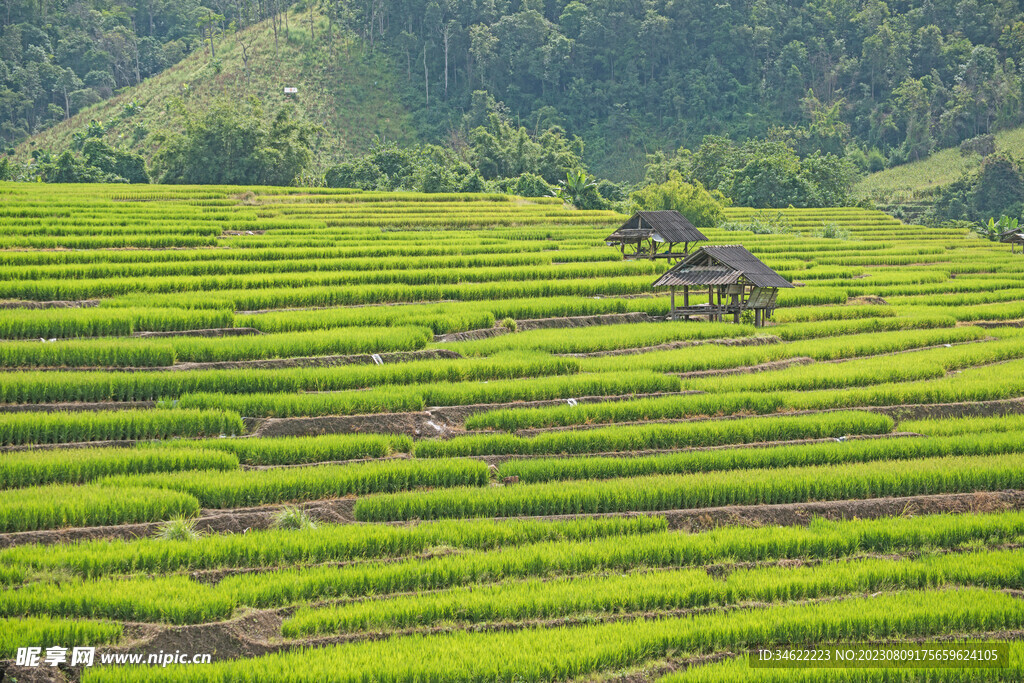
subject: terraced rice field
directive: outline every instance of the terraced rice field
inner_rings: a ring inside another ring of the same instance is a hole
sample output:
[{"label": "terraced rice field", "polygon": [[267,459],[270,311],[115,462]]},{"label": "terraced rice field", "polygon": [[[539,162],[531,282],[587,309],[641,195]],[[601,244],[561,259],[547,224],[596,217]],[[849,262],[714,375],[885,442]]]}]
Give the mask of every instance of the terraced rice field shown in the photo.
[{"label": "terraced rice field", "polygon": [[[771,235],[707,230],[713,244],[741,243],[798,286],[782,292],[769,326],[664,320],[669,299],[649,289],[666,264],[625,261],[602,241],[624,217],[503,196],[389,194],[283,188],[0,185],[0,656],[2,669],[19,680],[150,681],[657,681],[1020,681],[1024,611],[1024,256],[959,232],[904,225],[882,214],[855,209],[784,211],[799,234]],[[969,639],[1011,640],[1008,669],[818,670],[750,669],[746,652],[791,643]],[[92,667],[18,667],[11,658],[28,646],[97,647]],[[102,665],[100,656],[158,652],[212,655],[209,664]],[[823,223],[835,223],[846,238],[812,237]]]}]

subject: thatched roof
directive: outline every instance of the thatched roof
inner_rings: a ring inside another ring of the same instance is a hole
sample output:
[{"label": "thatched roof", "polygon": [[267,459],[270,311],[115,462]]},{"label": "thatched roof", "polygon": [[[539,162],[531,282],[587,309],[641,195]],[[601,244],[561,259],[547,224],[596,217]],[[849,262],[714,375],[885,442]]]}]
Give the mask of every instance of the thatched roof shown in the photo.
[{"label": "thatched roof", "polygon": [[760,287],[773,288],[792,288],[792,284],[783,278],[743,247],[738,245],[701,247],[661,276],[654,284],[654,287],[679,286],[702,286],[735,284],[742,279],[747,283]]},{"label": "thatched roof", "polygon": [[653,238],[657,241],[672,243],[678,243],[708,241],[706,237],[681,214],[673,210],[662,210],[658,211],[638,211],[604,241],[612,243],[635,242]]}]

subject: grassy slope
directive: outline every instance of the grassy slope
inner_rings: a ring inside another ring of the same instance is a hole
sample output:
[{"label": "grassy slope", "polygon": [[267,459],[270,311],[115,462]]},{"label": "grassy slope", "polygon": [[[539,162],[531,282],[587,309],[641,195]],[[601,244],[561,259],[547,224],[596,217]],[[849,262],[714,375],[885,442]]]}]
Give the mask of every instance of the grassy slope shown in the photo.
[{"label": "grassy slope", "polygon": [[[967,172],[980,166],[981,157],[975,154],[963,157],[956,147],[937,152],[924,160],[899,166],[869,175],[859,182],[854,190],[857,195],[870,197],[877,200],[897,203],[919,197],[927,191],[953,182]],[[997,150],[1007,152],[1015,156],[1024,155],[1024,127],[999,132],[995,134]]]},{"label": "grassy slope", "polygon": [[[273,108],[287,100],[282,89],[288,85],[300,89],[296,101],[309,118],[324,128],[317,145],[317,156],[324,165],[346,153],[367,150],[375,135],[401,143],[413,142],[415,133],[411,118],[401,104],[395,80],[398,71],[379,53],[370,56],[358,40],[335,36],[333,51],[326,41],[326,19],[320,18],[314,24],[316,43],[311,43],[308,14],[291,13],[288,19],[290,31],[281,30],[277,56],[269,21],[249,28],[240,35],[244,39],[255,38],[247,79],[240,46],[234,34],[219,38],[215,46],[220,69],[214,69],[208,51],[199,50],[178,64],[36,136],[19,146],[18,153],[27,156],[33,149],[64,150],[74,132],[84,129],[92,119],[117,122],[108,133],[108,141],[125,143],[149,156],[155,150],[154,132],[180,130],[182,115],[175,103],[180,98],[191,111],[219,97],[238,100],[254,95]],[[134,100],[143,108],[140,114],[119,120],[125,104]],[[150,134],[134,143],[131,133],[137,121],[145,122]]]}]

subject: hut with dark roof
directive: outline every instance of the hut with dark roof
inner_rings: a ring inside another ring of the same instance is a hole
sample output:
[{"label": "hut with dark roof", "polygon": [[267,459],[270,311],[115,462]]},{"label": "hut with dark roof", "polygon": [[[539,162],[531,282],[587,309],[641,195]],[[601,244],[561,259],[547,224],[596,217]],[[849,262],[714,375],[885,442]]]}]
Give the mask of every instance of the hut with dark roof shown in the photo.
[{"label": "hut with dark roof", "polygon": [[1011,244],[1011,253],[1015,253],[1016,245],[1022,245],[1022,254],[1024,254],[1024,229],[1020,228],[1016,228],[1000,233],[999,240],[1002,243],[1007,243]]},{"label": "hut with dark roof", "polygon": [[[691,243],[708,241],[706,237],[691,222],[678,212],[673,210],[661,210],[657,211],[638,211],[604,241],[610,246],[619,245],[625,259],[654,259],[679,260],[686,256]],[[676,251],[676,247],[683,244],[682,251]],[[658,251],[664,246],[664,251]]]},{"label": "hut with dark roof", "polygon": [[[675,265],[654,283],[655,288],[669,287],[671,294],[671,307],[669,317],[673,319],[681,317],[688,320],[691,316],[706,315],[709,320],[721,320],[724,315],[732,314],[735,322],[739,323],[741,314],[746,311],[753,311],[755,326],[761,327],[774,311],[778,288],[790,288],[794,286],[740,245],[703,246]],[[690,304],[690,288],[708,291],[708,303]],[[675,294],[678,287],[683,287],[683,305],[677,307]]]}]

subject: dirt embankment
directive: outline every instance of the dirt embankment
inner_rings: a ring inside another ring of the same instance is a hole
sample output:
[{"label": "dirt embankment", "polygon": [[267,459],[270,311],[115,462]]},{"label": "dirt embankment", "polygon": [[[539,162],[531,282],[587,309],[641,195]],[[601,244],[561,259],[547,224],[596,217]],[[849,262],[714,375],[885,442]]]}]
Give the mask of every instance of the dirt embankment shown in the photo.
[{"label": "dirt embankment", "polygon": [[768,362],[751,366],[746,366],[734,368],[705,370],[680,373],[670,373],[681,378],[689,379],[718,376],[725,376],[743,374],[751,374],[768,371],[783,369],[791,366],[813,364],[815,360],[809,357],[796,357],[788,359]]},{"label": "dirt embankment", "polygon": [[60,403],[36,404],[0,404],[0,413],[31,412],[73,412],[119,410],[151,408],[156,406],[157,401],[126,401],[122,402],[108,401],[106,402]]},{"label": "dirt embankment", "polygon": [[[593,514],[560,515],[516,518],[554,520],[646,516],[665,517],[671,529],[698,531],[724,526],[791,526],[806,525],[815,518],[841,520],[951,513],[991,512],[1024,509],[1024,490],[1006,490],[849,500],[778,504],[726,506],[709,508]],[[153,536],[159,530],[160,522],[114,526],[72,528],[0,534],[0,549],[33,543],[51,544],[96,539],[129,539]],[[243,533],[248,530],[270,528],[283,505],[270,505],[229,510],[204,510],[197,520],[197,526],[203,533]],[[339,524],[354,523],[356,498],[309,501],[300,505],[314,520]],[[399,526],[417,522],[394,522]]]},{"label": "dirt embankment", "polygon": [[[130,540],[137,538],[150,537],[156,534],[162,522],[96,527],[84,527],[8,533],[0,533],[0,548],[11,547],[33,543],[50,544],[89,540],[101,538]],[[205,509],[196,520],[198,529],[203,533],[243,533],[252,529],[265,529],[273,527],[274,517],[285,505],[270,505],[226,510]],[[352,498],[313,501],[297,504],[315,520],[333,523],[351,523],[355,521],[353,511],[356,499]]]},{"label": "dirt embankment", "polygon": [[72,301],[28,301],[16,300],[0,301],[0,309],[53,309],[76,308],[88,308],[97,307],[100,302],[99,298],[90,300]]},{"label": "dirt embankment", "polygon": [[[415,437],[431,438],[436,437],[447,438],[465,433],[463,425],[466,418],[476,413],[505,408],[533,408],[566,405],[566,399],[546,400],[460,406],[434,407],[418,412],[390,413],[341,416],[270,418],[259,420],[253,431],[254,435],[262,437],[335,434],[344,433],[382,433],[405,434]],[[662,396],[669,394],[638,394],[613,396],[588,396],[575,399],[577,403],[613,402]],[[672,395],[696,394],[701,392],[680,392]]]},{"label": "dirt embankment", "polygon": [[962,324],[964,326],[975,326],[987,329],[996,328],[1004,328],[1009,327],[1016,328],[1020,328],[1024,327],[1024,319],[1018,319],[1016,320],[977,321],[958,323],[958,326]]},{"label": "dirt embankment", "polygon": [[[752,417],[781,417],[852,411],[865,411],[889,416],[897,422],[908,420],[941,419],[960,417],[984,417],[1024,413],[1024,397],[986,401],[936,404],[909,404],[893,406],[858,406],[842,407],[820,410],[805,410],[760,414],[723,415],[711,416],[695,416],[682,418],[649,420],[630,422],[616,422],[615,425],[670,424],[711,420],[725,420],[746,419]],[[518,436],[533,436],[543,432],[593,429],[610,426],[607,422],[561,427],[535,428],[515,431]]]},{"label": "dirt embankment", "polygon": [[816,517],[831,520],[871,519],[899,516],[903,517],[945,513],[977,513],[1024,509],[1024,491],[1006,491],[877,498],[862,500],[829,501],[791,504],[738,506],[672,511],[664,515],[668,520],[670,528],[694,531],[700,531],[721,526],[804,526]]}]

